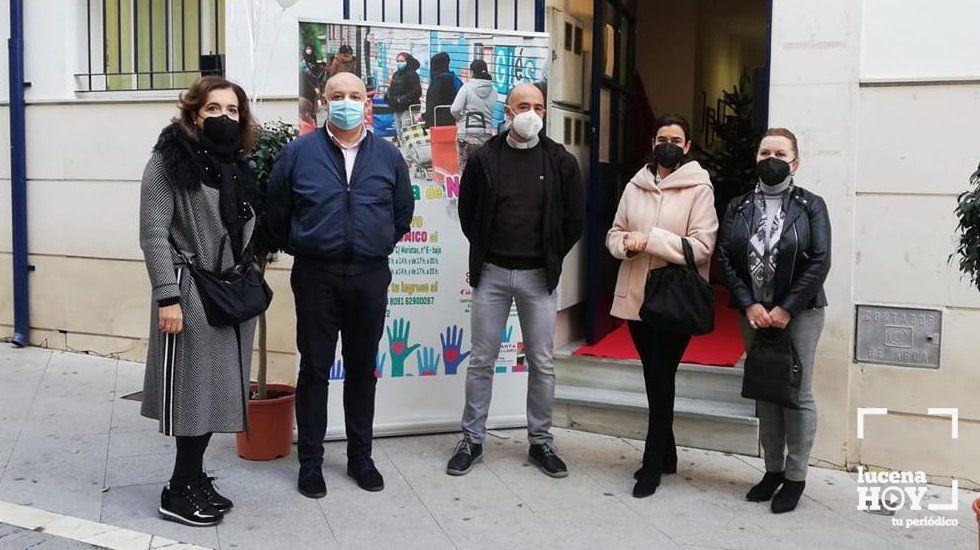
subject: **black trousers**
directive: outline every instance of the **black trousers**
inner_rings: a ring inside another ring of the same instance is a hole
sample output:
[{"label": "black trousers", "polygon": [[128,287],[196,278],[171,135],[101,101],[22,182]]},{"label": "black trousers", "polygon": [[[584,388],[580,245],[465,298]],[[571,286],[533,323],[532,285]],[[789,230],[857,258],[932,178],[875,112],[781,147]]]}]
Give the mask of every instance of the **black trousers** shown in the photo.
[{"label": "black trousers", "polygon": [[642,362],[649,411],[648,426],[643,459],[643,467],[661,471],[665,457],[676,456],[676,447],[673,429],[673,421],[676,373],[681,359],[690,339],[689,335],[667,332],[653,329],[640,321],[627,321],[631,336]]},{"label": "black trousers", "polygon": [[298,455],[301,463],[322,462],[324,437],[327,425],[327,403],[330,367],[334,364],[339,332],[342,345],[344,376],[343,399],[349,463],[356,463],[371,457],[376,383],[376,358],[379,341],[382,335],[387,305],[387,290],[392,278],[386,260],[370,264],[340,264],[317,259],[296,257],[291,275],[291,284],[295,298],[297,317],[297,345],[301,358],[295,398],[298,433]]}]

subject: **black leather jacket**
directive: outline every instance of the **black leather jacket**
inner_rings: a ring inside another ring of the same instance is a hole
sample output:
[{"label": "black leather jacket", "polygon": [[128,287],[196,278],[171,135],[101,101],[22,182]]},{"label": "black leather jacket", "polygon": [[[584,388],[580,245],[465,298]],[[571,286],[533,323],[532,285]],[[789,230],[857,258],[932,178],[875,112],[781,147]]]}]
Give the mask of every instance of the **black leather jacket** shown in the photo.
[{"label": "black leather jacket", "polygon": [[[795,316],[803,310],[827,306],[823,285],[831,266],[831,226],[826,204],[822,198],[802,188],[794,187],[789,200],[780,240],[774,285],[775,305],[781,306]],[[755,303],[748,265],[748,245],[752,234],[751,225],[755,207],[754,190],[732,200],[726,211],[720,226],[718,246],[719,264],[727,285],[731,292],[731,305],[743,310]]]}]

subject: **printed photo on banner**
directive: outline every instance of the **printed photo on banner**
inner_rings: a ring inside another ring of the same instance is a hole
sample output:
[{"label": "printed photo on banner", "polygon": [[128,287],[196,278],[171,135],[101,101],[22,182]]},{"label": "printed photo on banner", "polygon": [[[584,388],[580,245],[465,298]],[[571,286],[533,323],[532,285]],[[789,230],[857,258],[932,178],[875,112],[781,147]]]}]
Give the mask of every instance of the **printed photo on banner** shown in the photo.
[{"label": "printed photo on banner", "polygon": [[[416,208],[411,230],[400,242],[390,260],[392,274],[385,336],[377,360],[379,378],[452,376],[461,374],[470,350],[468,329],[470,297],[467,257],[468,244],[460,229],[457,208],[461,176],[470,153],[505,128],[504,107],[508,92],[518,83],[531,83],[547,90],[548,42],[544,37],[456,30],[409,27],[301,22],[299,28],[299,101],[298,110],[300,134],[314,132],[325,123],[329,106],[323,95],[327,79],[340,72],[353,72],[365,81],[370,101],[364,117],[367,129],[396,145],[409,166]],[[495,369],[496,373],[525,373],[526,369],[519,323],[514,307]],[[342,364],[331,370],[335,379],[343,378]]]}]

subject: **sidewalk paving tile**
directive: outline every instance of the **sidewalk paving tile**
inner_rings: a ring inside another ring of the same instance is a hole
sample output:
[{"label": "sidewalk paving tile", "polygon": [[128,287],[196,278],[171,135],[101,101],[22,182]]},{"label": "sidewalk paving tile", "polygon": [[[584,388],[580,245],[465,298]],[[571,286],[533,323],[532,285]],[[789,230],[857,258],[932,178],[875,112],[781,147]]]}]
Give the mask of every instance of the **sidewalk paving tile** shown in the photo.
[{"label": "sidewalk paving tile", "polygon": [[[326,442],[323,468],[329,495],[316,501],[297,494],[295,446],[288,457],[266,462],[249,462],[237,457],[234,434],[214,434],[204,462],[221,491],[236,502],[236,507],[217,528],[192,528],[161,520],[157,513],[160,492],[173,467],[174,440],[159,434],[157,422],[139,417],[139,402],[120,399],[142,388],[142,365],[81,355],[32,349],[0,351],[0,366],[6,374],[17,372],[14,392],[0,406],[0,499],[137,531],[136,537],[156,536],[211,548],[425,548],[606,548],[621,547],[713,549],[800,548],[928,548],[975,549],[978,529],[969,504],[978,493],[960,492],[958,511],[942,513],[959,521],[959,527],[892,527],[892,518],[857,511],[857,485],[854,473],[812,467],[803,499],[795,513],[775,516],[765,503],[746,503],[744,493],[760,478],[765,466],[761,459],[680,447],[678,475],[665,476],[655,496],[641,500],[631,497],[632,475],[642,457],[643,442],[582,432],[554,429],[559,454],[569,463],[569,477],[552,479],[527,462],[526,430],[492,431],[485,442],[484,460],[464,477],[446,475],[446,464],[459,433],[386,438],[375,441],[374,458],[387,483],[384,492],[363,492],[346,474],[346,442]],[[929,502],[949,501],[950,488],[930,486]],[[0,528],[0,546],[29,535]],[[926,517],[926,512],[900,512],[895,519]],[[60,548],[52,541],[33,539],[40,547]]]},{"label": "sidewalk paving tile", "polygon": [[0,485],[0,499],[91,520],[98,521],[105,471],[108,435],[40,435],[33,437],[25,436],[20,439],[12,454]]},{"label": "sidewalk paving tile", "polygon": [[92,545],[18,527],[0,523],[0,548],[13,550],[17,549],[46,550],[98,550],[98,547]]},{"label": "sidewalk paving tile", "polygon": [[122,487],[113,487],[105,493],[101,508],[101,522],[123,528],[164,537],[177,541],[195,544],[210,548],[220,548],[216,527],[191,527],[163,520],[159,516],[157,511],[163,484],[155,483]]}]

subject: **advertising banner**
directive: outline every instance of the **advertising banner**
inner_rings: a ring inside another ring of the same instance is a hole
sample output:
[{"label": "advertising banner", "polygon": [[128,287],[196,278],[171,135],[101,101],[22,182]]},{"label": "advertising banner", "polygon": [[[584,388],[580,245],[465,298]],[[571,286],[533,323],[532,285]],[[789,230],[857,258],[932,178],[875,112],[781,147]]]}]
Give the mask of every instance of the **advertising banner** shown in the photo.
[{"label": "advertising banner", "polygon": [[[465,375],[470,349],[468,243],[460,228],[457,207],[461,176],[470,152],[503,128],[505,98],[516,83],[531,83],[546,87],[549,48],[546,34],[427,27],[301,22],[299,52],[299,124],[302,134],[314,131],[326,121],[326,103],[322,96],[327,78],[341,71],[352,72],[365,80],[371,100],[365,123],[369,130],[395,144],[408,163],[416,203],[411,230],[400,242],[389,262],[393,276],[389,289],[386,327],[377,358],[378,390],[375,422],[377,434],[413,433],[457,428],[463,407]],[[513,309],[503,333],[501,351],[495,365],[493,398],[488,427],[524,426],[527,377],[517,311]],[[339,352],[331,371],[328,436],[343,435],[342,396],[343,365]]]}]

